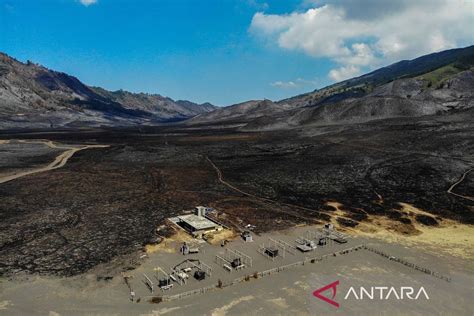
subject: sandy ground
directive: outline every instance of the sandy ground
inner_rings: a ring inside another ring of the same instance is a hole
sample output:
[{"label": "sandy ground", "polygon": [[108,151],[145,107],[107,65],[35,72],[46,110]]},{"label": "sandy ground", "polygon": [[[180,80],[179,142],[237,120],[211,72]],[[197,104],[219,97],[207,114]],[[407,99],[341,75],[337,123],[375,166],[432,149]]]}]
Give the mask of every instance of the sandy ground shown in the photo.
[{"label": "sandy ground", "polygon": [[[142,265],[134,271],[129,271],[131,287],[140,299],[139,303],[129,301],[129,290],[119,274],[109,281],[97,281],[97,275],[91,273],[72,278],[40,277],[25,277],[12,280],[2,280],[0,284],[0,314],[5,315],[211,315],[219,316],[230,315],[324,315],[332,314],[373,315],[471,315],[474,311],[471,303],[474,280],[474,261],[456,257],[440,257],[419,248],[390,243],[377,239],[357,237],[344,247],[360,243],[365,243],[452,277],[450,283],[424,274],[366,251],[359,251],[343,256],[331,257],[324,261],[303,266],[281,273],[239,284],[182,300],[153,304],[148,302],[149,291],[141,281],[143,272],[151,276],[156,267],[168,268],[184,258],[178,253],[171,253],[161,248],[149,253],[149,257],[142,259]],[[359,301],[354,299],[344,300],[344,295],[350,286],[424,286],[430,298],[417,300]],[[311,228],[299,227],[286,231],[255,236],[256,242],[249,244],[238,240],[231,242],[229,246],[246,252],[254,258],[254,267],[245,273],[274,265],[282,264],[299,259],[292,256],[273,263],[254,251],[260,242],[266,241],[271,237],[289,241]],[[313,297],[312,291],[336,280],[341,281],[336,299],[342,305],[338,309]],[[214,268],[212,278],[201,282],[215,283],[217,278],[234,277],[212,263],[211,257],[222,251],[220,247],[202,243],[200,257]],[[167,245],[172,248],[181,242],[182,238],[177,237]],[[206,285],[193,280],[188,288]],[[320,254],[331,249],[316,249]],[[175,292],[184,291],[177,286]],[[298,254],[301,258],[306,255]]]},{"label": "sandy ground", "polygon": [[474,260],[474,226],[461,224],[451,221],[449,223],[445,223],[440,227],[430,227],[417,225],[417,229],[422,232],[418,235],[402,235],[388,231],[378,231],[374,233],[364,233],[358,232],[357,234],[361,236],[365,235],[387,241],[393,243],[412,246],[433,253],[444,256],[455,256],[471,260]]},{"label": "sandy ground", "polygon": [[180,244],[184,242],[190,243],[194,240],[190,235],[186,233],[181,229],[175,229],[175,234],[172,236],[163,240],[160,244],[154,244],[146,245],[145,248],[147,254],[150,254],[158,252],[176,253],[179,249]]},{"label": "sandy ground", "polygon": [[335,209],[331,222],[339,229],[356,236],[375,238],[388,242],[401,244],[419,248],[438,255],[451,256],[474,260],[474,225],[461,224],[453,220],[443,219],[438,226],[426,226],[418,223],[415,219],[415,215],[424,215],[433,216],[432,214],[415,207],[407,203],[400,203],[400,210],[405,213],[407,217],[411,219],[412,225],[408,226],[382,216],[369,215],[368,221],[364,221],[354,228],[350,228],[342,227],[336,220],[337,217],[345,217],[346,213],[343,208],[343,204],[336,202],[328,202],[327,204]]}]

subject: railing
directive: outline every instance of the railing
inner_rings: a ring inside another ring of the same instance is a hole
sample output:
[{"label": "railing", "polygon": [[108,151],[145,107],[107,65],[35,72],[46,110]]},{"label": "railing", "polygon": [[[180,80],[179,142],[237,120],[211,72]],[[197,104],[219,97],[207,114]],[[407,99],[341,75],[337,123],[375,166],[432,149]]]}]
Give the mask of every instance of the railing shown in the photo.
[{"label": "railing", "polygon": [[451,283],[451,278],[440,274],[427,268],[422,267],[401,258],[397,258],[377,249],[362,244],[350,248],[316,257],[303,259],[304,260],[282,266],[277,267],[237,278],[225,283],[220,282],[220,284],[200,288],[177,294],[171,295],[156,296],[152,297],[152,300],[158,298],[158,301],[171,301],[205,293],[216,289],[228,287],[248,280],[267,276],[310,263],[314,263],[322,261],[332,257],[348,254],[354,251],[365,250],[372,252],[388,259],[402,264],[406,266],[446,281]]},{"label": "railing", "polygon": [[433,276],[440,279],[444,280],[448,282],[451,282],[451,278],[443,275],[428,268],[427,268],[417,265],[402,258],[396,257],[391,255],[387,253],[374,248],[368,247],[364,245],[364,249],[379,255],[392,261],[397,262],[411,268],[416,270]]},{"label": "railing", "polygon": [[151,298],[158,298],[162,301],[171,301],[205,293],[219,288],[223,288],[231,286],[252,279],[268,276],[272,274],[277,273],[293,268],[304,265],[308,263],[312,263],[321,261],[327,258],[350,253],[350,252],[360,250],[358,249],[363,249],[363,245],[356,246],[329,254],[324,255],[319,257],[310,258],[300,261],[282,266],[277,267],[267,270],[236,278],[228,282],[217,285],[213,285],[192,290],[172,295],[166,295],[154,297]]}]

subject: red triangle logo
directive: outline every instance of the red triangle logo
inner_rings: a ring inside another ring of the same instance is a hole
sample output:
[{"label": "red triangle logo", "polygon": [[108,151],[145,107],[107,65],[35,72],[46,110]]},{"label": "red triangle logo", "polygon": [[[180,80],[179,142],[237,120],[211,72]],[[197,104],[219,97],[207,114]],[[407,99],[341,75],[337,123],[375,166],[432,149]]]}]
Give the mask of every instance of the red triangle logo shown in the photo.
[{"label": "red triangle logo", "polygon": [[[314,291],[313,294],[316,297],[336,307],[337,309],[340,305],[336,302],[333,300],[335,298],[337,290],[337,286],[339,285],[339,281],[335,281],[335,282],[329,284],[321,288]],[[326,291],[330,289],[332,289],[332,296],[331,298],[321,295],[321,293]]]}]

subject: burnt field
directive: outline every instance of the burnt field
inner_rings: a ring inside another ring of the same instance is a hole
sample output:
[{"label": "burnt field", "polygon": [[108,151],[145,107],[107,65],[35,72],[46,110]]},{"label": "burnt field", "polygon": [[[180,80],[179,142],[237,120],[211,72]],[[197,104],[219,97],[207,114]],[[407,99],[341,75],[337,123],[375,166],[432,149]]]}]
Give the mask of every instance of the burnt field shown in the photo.
[{"label": "burnt field", "polygon": [[[447,219],[474,225],[474,202],[470,199],[474,194],[474,171],[451,190],[462,197],[449,193],[448,189],[467,171],[474,166],[474,123],[470,121],[449,123],[432,120],[375,123],[343,127],[339,126],[279,132],[240,132],[232,130],[188,129],[174,126],[136,130],[100,130],[75,132],[6,134],[0,135],[1,139],[47,139],[64,144],[107,144],[109,148],[93,148],[77,152],[62,168],[23,177],[0,185],[0,275],[10,275],[21,272],[73,276],[99,266],[118,270],[132,268],[135,264],[131,258],[147,244],[170,232],[156,230],[167,218],[198,205],[213,206],[219,211],[219,220],[237,229],[249,224],[257,225],[256,232],[285,228],[291,225],[332,221],[340,227],[357,228],[360,223],[370,223],[374,217],[385,219],[390,230],[392,224],[403,234],[417,234],[415,224],[437,226]],[[45,155],[39,154],[36,159],[29,154],[27,161],[33,165],[44,164]],[[407,203],[424,212],[419,214],[410,214],[398,203]]]}]

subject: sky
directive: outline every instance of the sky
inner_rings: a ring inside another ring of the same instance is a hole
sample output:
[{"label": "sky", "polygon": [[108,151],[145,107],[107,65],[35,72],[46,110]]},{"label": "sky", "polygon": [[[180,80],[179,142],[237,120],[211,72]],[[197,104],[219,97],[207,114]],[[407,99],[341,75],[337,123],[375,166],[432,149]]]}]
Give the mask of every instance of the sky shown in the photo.
[{"label": "sky", "polygon": [[277,100],[321,88],[329,84],[352,77],[403,59],[412,59],[424,54],[451,48],[468,46],[474,43],[474,0],[275,0],[19,0],[0,0],[0,50],[23,62],[30,60],[52,69],[74,75],[87,84],[113,90],[123,89],[134,92],[156,93],[176,99],[185,99],[197,102],[208,102],[223,106],[254,99]]}]

